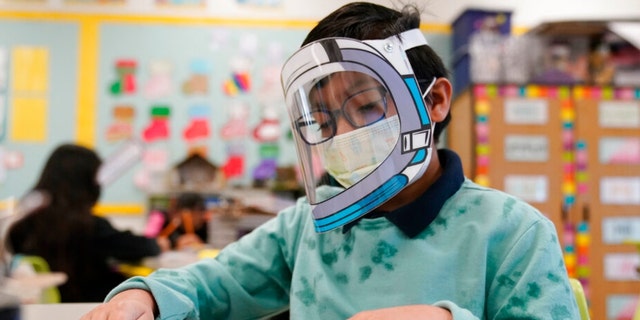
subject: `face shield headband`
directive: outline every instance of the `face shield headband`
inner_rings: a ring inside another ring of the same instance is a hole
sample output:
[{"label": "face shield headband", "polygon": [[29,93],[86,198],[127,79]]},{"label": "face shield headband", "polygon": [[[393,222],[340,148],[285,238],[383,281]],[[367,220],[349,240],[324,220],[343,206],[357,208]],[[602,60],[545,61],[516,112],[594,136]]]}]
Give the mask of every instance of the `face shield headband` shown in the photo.
[{"label": "face shield headband", "polygon": [[[326,38],[308,44],[292,55],[283,66],[282,82],[300,167],[314,220],[316,232],[325,232],[335,229],[355,220],[378,207],[415,181],[425,172],[432,154],[431,136],[433,125],[422,93],[406,55],[406,50],[428,44],[419,29],[412,29],[386,39],[361,41],[348,38]],[[341,181],[342,187],[322,185],[321,174],[336,166],[336,158],[342,167],[355,169],[349,184]],[[351,155],[361,156],[375,154],[376,161],[366,170],[360,169]],[[357,135],[358,139],[351,139],[345,143],[336,141],[350,134]],[[380,137],[386,138],[383,148],[378,141]],[[351,154],[336,151],[347,151],[353,149]]]}]

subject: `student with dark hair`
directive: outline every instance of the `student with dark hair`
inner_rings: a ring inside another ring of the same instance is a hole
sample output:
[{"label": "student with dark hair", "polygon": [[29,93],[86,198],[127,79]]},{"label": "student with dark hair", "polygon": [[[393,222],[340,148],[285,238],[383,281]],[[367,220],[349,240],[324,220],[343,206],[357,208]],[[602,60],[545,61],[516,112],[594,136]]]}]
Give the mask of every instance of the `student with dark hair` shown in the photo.
[{"label": "student with dark hair", "polygon": [[48,159],[37,182],[30,192],[40,193],[46,201],[11,225],[7,233],[7,249],[14,254],[34,255],[42,257],[50,265],[51,271],[66,273],[68,281],[59,287],[62,302],[102,302],[109,290],[126,278],[115,270],[110,263],[111,259],[134,261],[144,257],[158,255],[161,249],[156,240],[135,235],[128,231],[117,230],[104,218],[93,215],[92,210],[100,197],[101,187],[95,179],[102,162],[98,155],[92,150],[78,145],[64,144],[56,148]]},{"label": "student with dark hair", "polygon": [[188,248],[197,248],[202,246],[208,242],[208,222],[210,219],[210,213],[207,209],[205,203],[205,199],[201,194],[188,192],[179,194],[175,200],[172,208],[166,214],[166,220],[158,236],[159,238],[166,237],[169,241],[173,249],[180,250]]},{"label": "student with dark hair", "polygon": [[[443,62],[429,46],[420,30],[420,12],[412,5],[398,11],[371,3],[357,2],[345,5],[321,20],[282,68],[282,82],[307,195],[257,229],[222,250],[217,257],[175,270],[161,270],[149,276],[130,279],[110,293],[107,301],[82,319],[260,319],[289,310],[291,319],[579,319],[578,310],[571,289],[554,225],[535,208],[505,193],[477,185],[464,177],[460,159],[453,151],[434,147],[448,121],[452,90]],[[335,181],[329,184],[318,181],[314,173],[323,168]]]}]

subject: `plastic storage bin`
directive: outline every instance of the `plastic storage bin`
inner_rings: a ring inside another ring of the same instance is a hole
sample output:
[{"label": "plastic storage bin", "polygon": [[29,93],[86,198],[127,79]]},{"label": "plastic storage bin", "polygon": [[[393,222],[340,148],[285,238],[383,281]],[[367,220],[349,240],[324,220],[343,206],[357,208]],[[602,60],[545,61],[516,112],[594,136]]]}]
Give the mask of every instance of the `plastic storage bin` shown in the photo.
[{"label": "plastic storage bin", "polygon": [[511,11],[499,10],[491,10],[470,8],[462,12],[454,21],[452,25],[453,33],[453,83],[454,95],[459,94],[471,84],[471,58],[469,54],[469,44],[473,35],[479,32],[492,32],[501,35],[511,35]]}]

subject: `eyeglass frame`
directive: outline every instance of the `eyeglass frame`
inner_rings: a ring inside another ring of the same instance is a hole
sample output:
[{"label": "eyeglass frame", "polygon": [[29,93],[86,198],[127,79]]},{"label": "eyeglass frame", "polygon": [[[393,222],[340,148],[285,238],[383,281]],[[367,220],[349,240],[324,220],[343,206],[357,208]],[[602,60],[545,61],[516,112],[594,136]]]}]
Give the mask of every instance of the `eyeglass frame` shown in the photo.
[{"label": "eyeglass frame", "polygon": [[[374,87],[365,89],[352,94],[347,97],[342,104],[341,107],[333,110],[323,109],[319,109],[300,116],[294,123],[297,131],[302,139],[309,145],[317,145],[325,142],[335,137],[337,130],[337,115],[344,117],[348,122],[352,126],[356,129],[366,127],[378,122],[386,117],[388,109],[388,105],[387,96],[389,92],[384,86],[379,85]],[[349,115],[349,113],[344,111],[345,107],[349,101],[358,95],[372,90],[376,90],[382,95],[380,100],[373,101],[370,103],[377,103],[381,101],[382,103],[383,112],[379,118],[365,124],[357,124]],[[320,112],[328,115],[328,122],[332,133],[316,142],[310,142],[302,131],[300,124],[306,124],[303,126],[307,126],[307,123],[313,123],[305,119],[316,119],[311,114]]]}]

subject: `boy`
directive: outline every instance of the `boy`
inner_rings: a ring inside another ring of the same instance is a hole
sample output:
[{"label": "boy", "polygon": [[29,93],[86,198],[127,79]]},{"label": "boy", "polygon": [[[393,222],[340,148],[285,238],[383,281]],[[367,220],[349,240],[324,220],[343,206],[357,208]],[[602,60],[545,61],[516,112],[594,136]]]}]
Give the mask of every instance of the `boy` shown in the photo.
[{"label": "boy", "polygon": [[[420,13],[410,5],[399,11],[368,3],[350,3],[327,16],[309,33],[302,46],[283,66],[282,81],[308,197],[223,250],[218,257],[177,270],[162,270],[146,278],[135,278],[119,286],[108,297],[109,301],[82,319],[170,319],[252,319],[272,316],[289,308],[292,319],[579,319],[553,224],[532,207],[502,192],[481,187],[464,178],[459,158],[452,152],[433,148],[449,119],[451,89],[443,62],[427,44],[419,29]],[[318,163],[337,182],[333,185],[319,185],[313,166]]]}]

